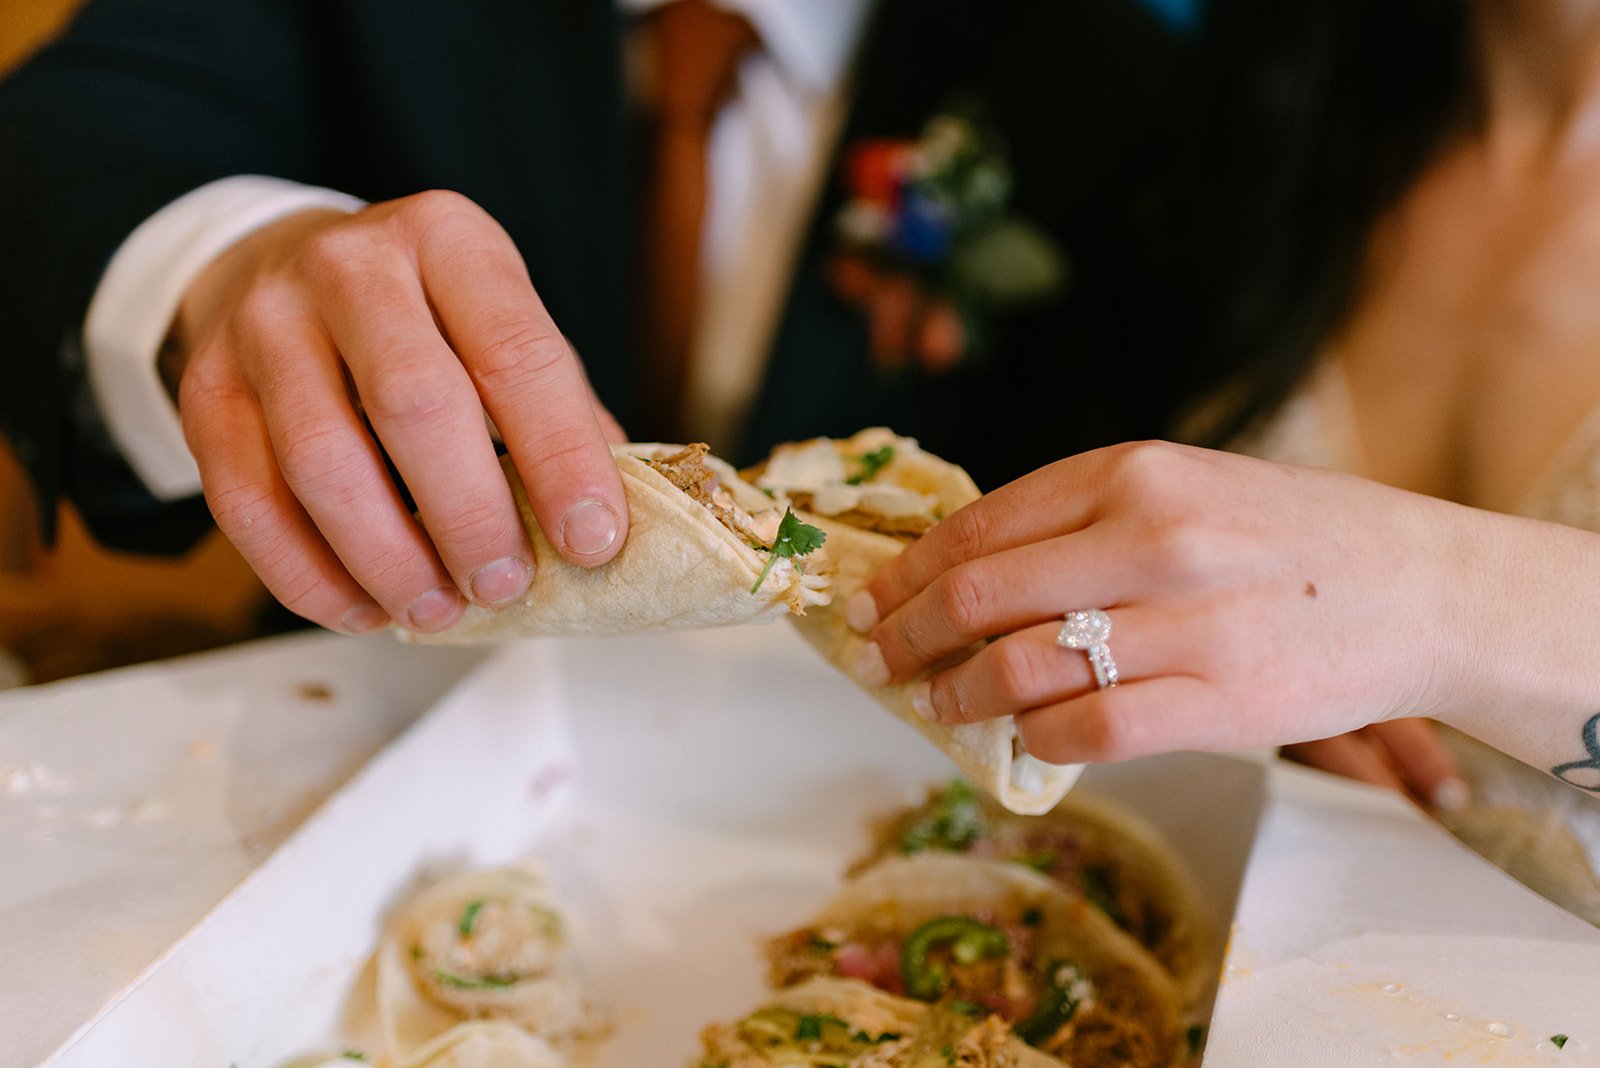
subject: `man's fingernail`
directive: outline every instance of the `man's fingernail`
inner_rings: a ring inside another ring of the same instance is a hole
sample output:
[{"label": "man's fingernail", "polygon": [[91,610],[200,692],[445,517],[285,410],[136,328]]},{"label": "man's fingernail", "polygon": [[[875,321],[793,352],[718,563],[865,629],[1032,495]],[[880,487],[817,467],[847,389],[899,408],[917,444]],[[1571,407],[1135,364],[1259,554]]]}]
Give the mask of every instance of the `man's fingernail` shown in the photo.
[{"label": "man's fingernail", "polygon": [[864,634],[869,632],[878,624],[878,612],[871,594],[864,590],[860,590],[850,596],[846,604],[846,621],[855,632]]},{"label": "man's fingernail", "polygon": [[877,642],[868,642],[858,653],[855,663],[855,675],[862,683],[872,686],[887,686],[890,680],[890,673]]},{"label": "man's fingernail", "polygon": [[407,612],[407,628],[422,632],[432,632],[442,629],[456,619],[463,605],[463,597],[452,587],[438,587],[423,594],[412,603]]},{"label": "man's fingernail", "polygon": [[910,699],[913,710],[925,721],[932,722],[936,721],[936,714],[931,699],[931,680],[924,680],[913,685],[910,691]]},{"label": "man's fingernail", "polygon": [[590,499],[579,502],[568,511],[561,524],[560,543],[567,551],[582,556],[596,555],[610,548],[617,538],[619,527],[617,514],[602,501]]},{"label": "man's fingernail", "polygon": [[1453,777],[1444,780],[1435,787],[1429,800],[1433,809],[1442,813],[1453,814],[1463,811],[1471,801],[1470,792],[1466,782],[1459,778]]},{"label": "man's fingernail", "polygon": [[340,619],[339,629],[349,634],[358,635],[370,633],[388,624],[389,616],[382,608],[372,601],[365,601],[349,609]]},{"label": "man's fingernail", "polygon": [[495,561],[480,568],[471,575],[470,584],[473,596],[478,602],[490,607],[498,607],[508,604],[517,599],[528,589],[532,578],[532,569],[524,560],[514,557],[507,557]]}]

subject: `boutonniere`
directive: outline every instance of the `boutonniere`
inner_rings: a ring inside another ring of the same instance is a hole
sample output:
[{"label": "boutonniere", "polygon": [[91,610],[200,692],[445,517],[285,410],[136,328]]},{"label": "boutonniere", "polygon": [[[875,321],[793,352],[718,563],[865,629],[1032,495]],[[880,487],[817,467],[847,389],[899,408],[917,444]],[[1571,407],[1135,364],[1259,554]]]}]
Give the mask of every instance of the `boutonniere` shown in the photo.
[{"label": "boutonniere", "polygon": [[850,145],[844,155],[846,200],[835,221],[839,252],[833,262],[832,277],[841,294],[863,308],[870,320],[874,357],[892,370],[910,356],[929,370],[946,370],[985,347],[995,316],[1057,297],[1069,283],[1069,265],[1065,254],[1044,230],[1011,210],[1012,175],[1003,144],[972,118],[947,112],[930,119],[917,139],[869,139]]}]

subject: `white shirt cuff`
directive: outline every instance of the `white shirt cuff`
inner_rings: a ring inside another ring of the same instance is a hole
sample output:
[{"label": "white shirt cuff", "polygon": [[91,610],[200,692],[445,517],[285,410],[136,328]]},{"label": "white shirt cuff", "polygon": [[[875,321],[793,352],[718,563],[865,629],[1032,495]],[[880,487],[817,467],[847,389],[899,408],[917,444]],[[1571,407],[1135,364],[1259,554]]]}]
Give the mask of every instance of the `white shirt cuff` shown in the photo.
[{"label": "white shirt cuff", "polygon": [[159,376],[156,360],[181,300],[194,278],[217,256],[251,232],[288,215],[315,207],[355,212],[366,203],[347,194],[270,177],[247,175],[221,179],[196,189],[167,205],[136,228],[116,251],[98,285],[88,309],[84,330],[87,375],[95,403],[113,442],[154,497],[167,502],[197,495],[201,489],[198,467],[187,446],[178,413]]}]

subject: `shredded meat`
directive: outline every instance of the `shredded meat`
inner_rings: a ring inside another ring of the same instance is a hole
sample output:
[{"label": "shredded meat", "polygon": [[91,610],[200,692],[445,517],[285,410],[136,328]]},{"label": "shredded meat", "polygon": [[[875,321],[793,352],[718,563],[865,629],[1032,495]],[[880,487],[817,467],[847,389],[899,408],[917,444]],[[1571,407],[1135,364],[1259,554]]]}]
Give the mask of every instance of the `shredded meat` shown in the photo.
[{"label": "shredded meat", "polygon": [[989,1016],[980,1024],[969,1031],[952,1046],[949,1064],[957,1068],[1008,1068],[1015,1064],[1015,1059],[1007,1048],[1010,1030],[998,1016]]},{"label": "shredded meat", "polygon": [[692,443],[673,455],[649,461],[676,486],[701,503],[711,503],[710,483],[714,483],[716,473],[704,465],[704,460],[710,451],[707,443]]},{"label": "shredded meat", "polygon": [[1143,983],[1126,969],[1111,968],[1095,976],[1096,996],[1092,1003],[1083,1007],[1063,1028],[1041,1045],[1044,1050],[1070,1064],[1127,1066],[1131,1068],[1163,1068],[1177,1060],[1178,1036],[1151,1011]]},{"label": "shredded meat", "polygon": [[664,458],[650,461],[651,465],[675,486],[711,512],[713,516],[731,531],[751,542],[764,540],[753,530],[750,517],[739,510],[725,490],[720,490],[718,474],[704,463],[710,447],[705,443],[692,443],[678,452]]},{"label": "shredded meat", "polygon": [[819,949],[819,934],[815,928],[803,928],[772,940],[766,946],[770,985],[780,988],[792,986],[815,976],[835,974],[835,969],[831,953]]},{"label": "shredded meat", "polygon": [[[909,543],[919,538],[935,525],[937,521],[933,516],[919,515],[885,516],[868,510],[854,508],[830,517],[850,526],[888,535]],[[807,510],[812,506],[813,495],[803,491],[791,491],[790,496],[796,509]]]}]

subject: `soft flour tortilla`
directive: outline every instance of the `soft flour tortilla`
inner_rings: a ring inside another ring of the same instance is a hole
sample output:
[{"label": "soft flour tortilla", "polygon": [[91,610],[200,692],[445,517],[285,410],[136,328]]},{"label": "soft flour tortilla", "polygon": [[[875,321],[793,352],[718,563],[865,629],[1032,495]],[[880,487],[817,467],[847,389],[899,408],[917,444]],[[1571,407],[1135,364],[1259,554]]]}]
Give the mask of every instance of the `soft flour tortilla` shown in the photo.
[{"label": "soft flour tortilla", "polygon": [[[465,1053],[449,1054],[457,1042],[492,1051],[508,1065],[541,1065],[545,1046],[565,1053],[603,1032],[604,1024],[585,996],[568,943],[564,921],[542,872],[532,865],[465,873],[435,884],[406,903],[389,925],[378,948],[376,962],[378,1018],[385,1048],[399,1066],[465,1064]],[[462,1031],[459,1026],[472,1021],[494,1021],[502,1027]],[[504,1029],[508,1027],[537,1041],[523,1042]]]},{"label": "soft flour tortilla", "polygon": [[1050,812],[1038,817],[1014,815],[960,781],[933,790],[925,804],[896,812],[877,825],[873,852],[852,870],[859,871],[892,856],[947,852],[1021,864],[1088,898],[1157,959],[1172,978],[1184,1005],[1192,1007],[1206,991],[1220,968],[1219,935],[1205,919],[1195,878],[1162,835],[1140,817],[1121,806],[1078,788]]},{"label": "soft flour tortilla", "polygon": [[[533,547],[535,576],[523,600],[495,610],[471,604],[455,625],[431,635],[400,631],[404,640],[435,644],[479,644],[519,637],[611,634],[710,627],[766,620],[828,602],[825,548],[797,560],[779,558],[753,593],[769,554],[725,526],[707,508],[674,485],[648,461],[667,458],[684,448],[676,445],[634,444],[612,447],[629,507],[629,532],[624,546],[608,564],[584,569],[563,559],[535,520],[520,478],[508,458],[501,460]],[[744,482],[730,465],[709,456],[704,461],[739,506],[749,513],[782,512],[784,505]]]},{"label": "soft flour tortilla", "polygon": [[1179,1000],[1170,978],[1148,953],[1082,897],[1021,866],[943,854],[888,859],[857,876],[806,927],[772,942],[768,949],[773,981],[780,984],[813,974],[816,956],[826,961],[835,948],[901,943],[923,924],[946,917],[971,917],[1028,942],[1033,980],[1064,962],[1077,966],[1093,988],[1064,1030],[1042,1044],[1045,1050],[1071,1064],[1125,1063],[1138,1068],[1155,1068],[1176,1063],[1182,1057]]},{"label": "soft flour tortilla", "polygon": [[[885,993],[863,983],[848,979],[817,978],[774,994],[764,1005],[738,1023],[713,1025],[702,1032],[703,1055],[690,1063],[690,1068],[759,1068],[766,1065],[836,1064],[850,1068],[869,1064],[874,1068],[948,1068],[952,1063],[967,1068],[1060,1068],[1060,1061],[1023,1044],[998,1020],[981,1020]],[[805,1044],[795,1039],[799,1018],[809,1018],[821,1028],[838,1021],[854,1032],[876,1037],[891,1035],[869,1052],[847,1058],[822,1053],[806,1060]]]},{"label": "soft flour tortilla", "polygon": [[[1060,766],[1043,762],[1023,750],[1011,717],[963,725],[933,725],[919,717],[911,703],[912,687],[927,678],[925,673],[905,682],[885,687],[864,687],[885,709],[912,726],[949,755],[965,775],[1015,813],[1036,814],[1050,810],[1069,791],[1081,771],[1082,765]],[[845,620],[844,605],[878,568],[903,551],[908,541],[860,526],[860,515],[849,510],[833,517],[807,511],[801,518],[827,532],[826,550],[836,569],[832,579],[832,604],[792,620],[806,640],[853,682],[856,657],[868,639],[851,631]],[[873,428],[833,443],[841,453],[858,457],[887,446],[894,448],[893,459],[877,473],[876,479],[936,498],[938,515],[945,516],[978,499],[981,493],[964,470],[920,449],[913,439],[899,437],[882,428]],[[816,502],[803,497],[797,503],[800,508]],[[974,646],[956,660],[970,655],[982,646]]]},{"label": "soft flour tortilla", "polygon": [[458,1025],[445,1033],[423,1050],[410,1062],[411,1068],[566,1068],[569,1060],[547,1043],[510,1024],[493,1021],[474,1021]]}]

